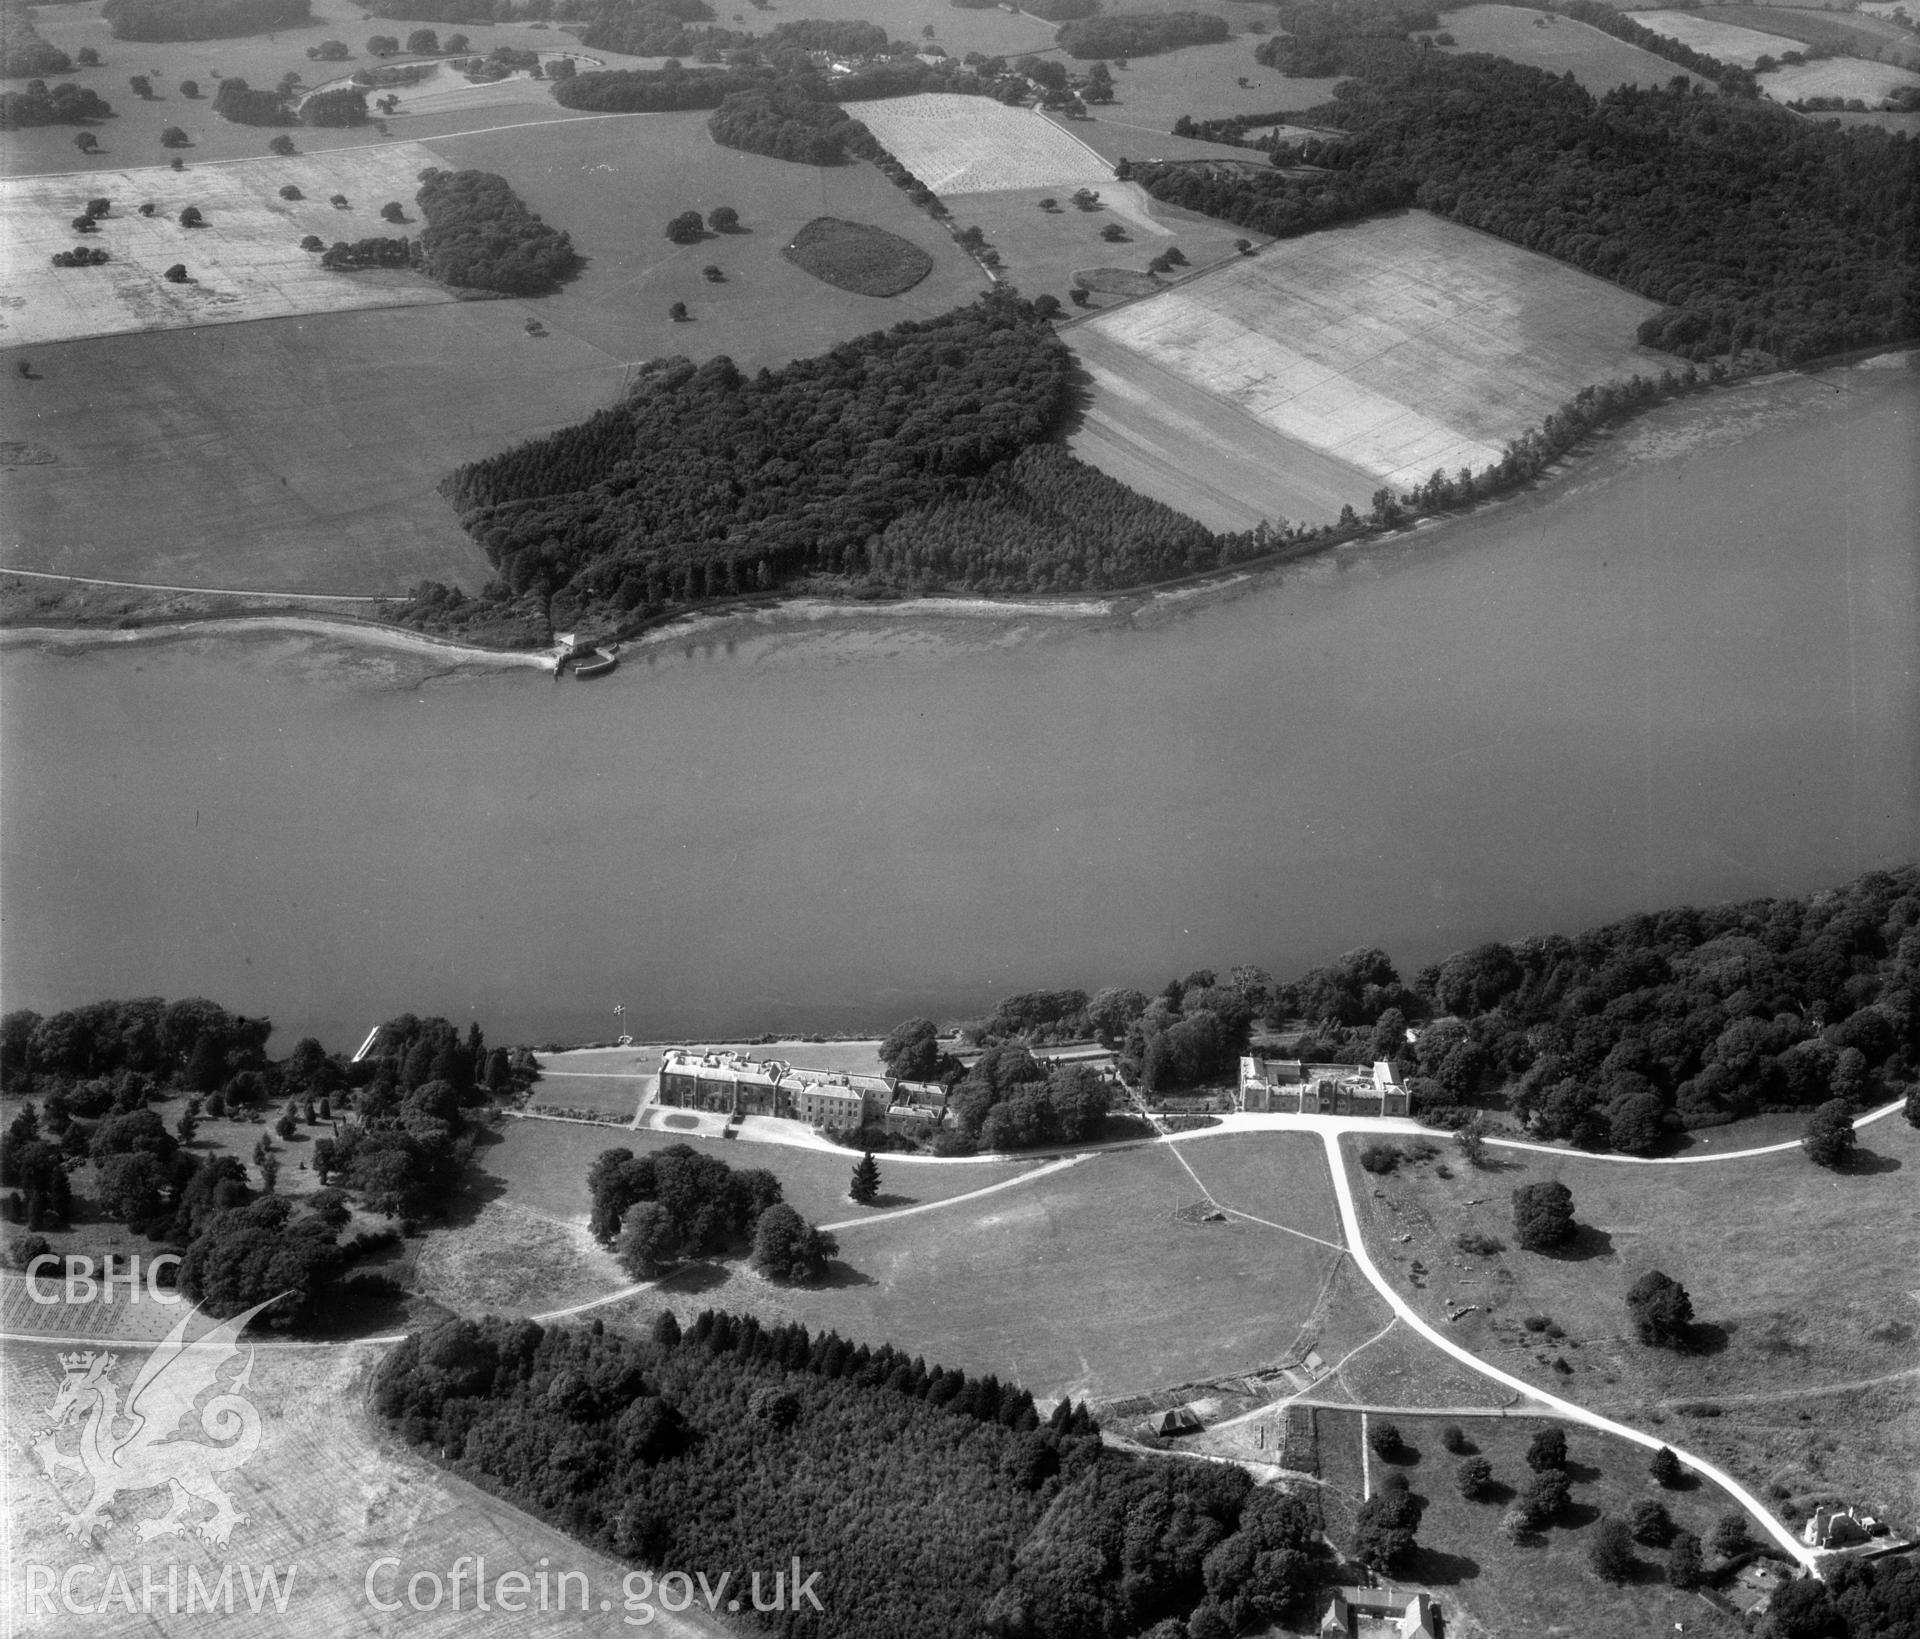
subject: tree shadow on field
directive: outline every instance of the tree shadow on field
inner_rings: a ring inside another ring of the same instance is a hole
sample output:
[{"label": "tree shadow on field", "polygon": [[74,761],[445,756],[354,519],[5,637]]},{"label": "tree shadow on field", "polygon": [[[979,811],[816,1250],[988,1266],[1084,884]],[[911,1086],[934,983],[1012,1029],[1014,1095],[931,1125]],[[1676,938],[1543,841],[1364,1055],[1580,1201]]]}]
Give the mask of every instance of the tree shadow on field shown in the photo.
[{"label": "tree shadow on field", "polygon": [[1730,1327],[1716,1323],[1696,1321],[1689,1328],[1684,1352],[1693,1355],[1717,1355],[1724,1352],[1729,1345],[1732,1334]]},{"label": "tree shadow on field", "polygon": [[918,1204],[918,1198],[894,1192],[881,1192],[867,1206],[870,1211],[895,1210]]},{"label": "tree shadow on field", "polygon": [[[1061,443],[1081,429],[1095,402],[1095,382],[1093,376],[1076,360],[1071,363],[1067,373],[1066,412],[1057,437]],[[1070,312],[1091,311],[1070,309]]]},{"label": "tree shadow on field", "polygon": [[1901,1171],[1903,1164],[1898,1158],[1884,1155],[1862,1148],[1855,1148],[1842,1172],[1848,1175],[1870,1176]]},{"label": "tree shadow on field", "polygon": [[1445,1552],[1421,1544],[1416,1549],[1410,1571],[1410,1580],[1421,1583],[1444,1586],[1475,1580],[1480,1574],[1480,1563],[1465,1555]]},{"label": "tree shadow on field", "polygon": [[720,1264],[702,1261],[682,1265],[657,1283],[660,1290],[693,1293],[707,1291],[725,1283],[730,1272]]},{"label": "tree shadow on field", "polygon": [[1598,1521],[1602,1516],[1602,1510],[1595,1504],[1582,1500],[1570,1500],[1561,1509],[1552,1523],[1563,1529],[1581,1529]]},{"label": "tree shadow on field", "polygon": [[1582,1262],[1615,1257],[1613,1238],[1609,1232],[1586,1223],[1576,1223],[1574,1237],[1564,1245],[1543,1250],[1540,1255],[1560,1262]]},{"label": "tree shadow on field", "polygon": [[1563,1471],[1573,1484],[1593,1484],[1602,1477],[1602,1471],[1595,1466],[1574,1460],[1570,1460],[1565,1463]]},{"label": "tree shadow on field", "polygon": [[877,1285],[876,1279],[841,1260],[835,1258],[829,1264],[827,1273],[818,1281],[811,1284],[817,1289],[838,1289]]}]

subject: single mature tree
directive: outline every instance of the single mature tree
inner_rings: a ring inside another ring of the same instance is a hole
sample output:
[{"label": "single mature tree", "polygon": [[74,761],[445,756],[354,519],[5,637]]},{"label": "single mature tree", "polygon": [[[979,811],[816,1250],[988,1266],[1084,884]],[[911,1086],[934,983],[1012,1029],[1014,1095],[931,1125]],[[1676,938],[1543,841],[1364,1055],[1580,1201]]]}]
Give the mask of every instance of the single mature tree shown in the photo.
[{"label": "single mature tree", "polygon": [[129,85],[136,96],[147,101],[153,97],[152,85],[148,75],[134,75],[129,77]]},{"label": "single mature tree", "polygon": [[659,1202],[642,1200],[628,1207],[622,1218],[616,1254],[623,1268],[636,1279],[652,1279],[679,1261],[682,1246],[681,1239],[667,1208]]},{"label": "single mature tree", "polygon": [[1526,1529],[1535,1530],[1553,1521],[1566,1506],[1570,1496],[1570,1483],[1565,1473],[1557,1469],[1548,1469],[1536,1473],[1523,1489],[1514,1506],[1523,1513]]},{"label": "single mature tree", "polygon": [[685,301],[674,301],[669,308],[669,317],[676,323],[688,321],[690,315]]},{"label": "single mature tree", "polygon": [[366,40],[366,49],[371,55],[382,56],[398,53],[400,49],[400,41],[396,36],[376,35]]},{"label": "single mature tree", "polygon": [[732,233],[739,229],[739,216],[737,210],[730,206],[718,206],[708,213],[706,224],[709,229],[716,233]]},{"label": "single mature tree", "polygon": [[94,67],[101,66],[101,59],[96,48],[89,46],[83,46],[78,49],[75,55],[77,63],[83,67]]},{"label": "single mature tree", "polygon": [[1698,1587],[1704,1579],[1704,1564],[1700,1539],[1692,1533],[1684,1530],[1677,1533],[1669,1547],[1667,1559],[1667,1575],[1670,1584],[1677,1589],[1688,1590]]},{"label": "single mature tree", "polygon": [[1662,1488],[1671,1489],[1678,1485],[1684,1476],[1684,1470],[1676,1456],[1669,1448],[1662,1446],[1655,1453],[1649,1464],[1649,1473]]},{"label": "single mature tree", "polygon": [[1390,1572],[1403,1569],[1410,1563],[1417,1549],[1416,1534],[1422,1511],[1421,1506],[1408,1489],[1381,1489],[1361,1505],[1356,1519],[1354,1558],[1372,1570]]},{"label": "single mature tree", "polygon": [[1443,1427],[1440,1438],[1443,1448],[1454,1455],[1470,1455],[1476,1448],[1458,1423],[1449,1423]]},{"label": "single mature tree", "polygon": [[702,268],[703,277],[709,282],[724,282],[725,275],[721,267],[716,264],[708,264]]},{"label": "single mature tree", "polygon": [[1043,318],[1052,319],[1058,316],[1064,309],[1059,299],[1050,293],[1044,293],[1033,299],[1035,311]]},{"label": "single mature tree", "polygon": [[1564,1470],[1567,1460],[1567,1441],[1563,1430],[1554,1427],[1537,1431],[1531,1439],[1526,1455],[1527,1466],[1536,1473]]},{"label": "single mature tree", "polygon": [[877,1199],[881,1188],[881,1178],[879,1166],[872,1152],[867,1150],[853,1169],[849,1194],[852,1200],[859,1205],[870,1205]]},{"label": "single mature tree", "polygon": [[1492,1467],[1484,1456],[1469,1456],[1461,1461],[1456,1470],[1456,1483],[1461,1496],[1471,1501],[1480,1500],[1490,1493],[1493,1483]]},{"label": "single mature tree", "polygon": [[94,133],[87,131],[81,131],[76,134],[73,139],[75,147],[84,154],[92,154],[99,151],[98,140]]},{"label": "single mature tree", "polygon": [[406,51],[412,54],[434,54],[440,49],[437,33],[433,28],[419,28],[410,33],[406,41]]},{"label": "single mature tree", "polygon": [[389,201],[381,207],[379,214],[382,219],[390,223],[403,223],[406,219],[404,209],[398,201]]},{"label": "single mature tree", "polygon": [[938,1033],[933,1021],[925,1018],[911,1018],[897,1025],[880,1044],[879,1057],[890,1075],[898,1079],[924,1081],[933,1078],[939,1058]]},{"label": "single mature tree", "polygon": [[665,231],[668,238],[678,244],[689,244],[697,242],[703,237],[704,225],[702,215],[697,210],[686,210],[674,216],[668,224]]},{"label": "single mature tree", "polygon": [[283,133],[270,139],[268,146],[270,152],[283,157],[292,155],[295,151],[294,141],[291,137]]},{"label": "single mature tree", "polygon": [[752,1261],[754,1268],[770,1279],[783,1283],[818,1279],[826,1273],[828,1263],[839,1252],[835,1237],[809,1224],[797,1211],[782,1202],[763,1210],[755,1227]]},{"label": "single mature tree", "polygon": [[1685,1346],[1689,1340],[1694,1316],[1690,1298],[1684,1287],[1659,1270],[1651,1270],[1639,1277],[1627,1293],[1627,1304],[1641,1342],[1651,1346],[1677,1349]]},{"label": "single mature tree", "polygon": [[1812,1114],[1803,1130],[1802,1147],[1815,1164],[1833,1170],[1843,1169],[1851,1158],[1857,1143],[1849,1104],[1839,1098],[1822,1103]]},{"label": "single mature tree", "polygon": [[1632,1577],[1636,1568],[1632,1536],[1626,1524],[1617,1518],[1603,1517],[1595,1526],[1588,1544],[1588,1561],[1595,1572],[1605,1580],[1616,1583],[1626,1582]]},{"label": "single mature tree", "polygon": [[1393,1460],[1401,1454],[1404,1448],[1403,1436],[1396,1423],[1390,1419],[1381,1418],[1370,1420],[1369,1442],[1374,1453],[1385,1460]]},{"label": "single mature tree", "polygon": [[1665,1504],[1656,1499],[1648,1498],[1637,1502],[1630,1512],[1628,1523],[1634,1541],[1650,1547],[1666,1548],[1674,1539],[1676,1527]]},{"label": "single mature tree", "polygon": [[179,89],[182,96],[189,99],[197,99],[200,94],[200,88],[197,81],[189,78],[184,80],[180,84]]},{"label": "single mature tree", "polygon": [[1573,1196],[1566,1185],[1554,1179],[1521,1186],[1512,1191],[1513,1222],[1516,1238],[1521,1248],[1530,1251],[1546,1251],[1566,1245],[1576,1237]]},{"label": "single mature tree", "polygon": [[189,228],[204,226],[204,217],[199,207],[190,205],[183,208],[178,219],[181,226]]},{"label": "single mature tree", "polygon": [[279,197],[288,201],[298,201],[304,197],[302,192],[296,185],[286,184],[279,191]]},{"label": "single mature tree", "polygon": [[164,1170],[158,1158],[150,1152],[141,1151],[111,1155],[100,1165],[94,1200],[102,1214],[122,1223],[136,1224],[151,1218],[160,1211],[166,1179]]},{"label": "single mature tree", "polygon": [[470,50],[470,41],[468,36],[463,33],[455,33],[448,36],[444,42],[444,50],[453,54],[464,54]]},{"label": "single mature tree", "polygon": [[[184,129],[177,126],[168,126],[161,132],[159,140],[163,147],[178,148],[190,145],[190,140]],[[180,164],[176,158],[175,165]]]},{"label": "single mature tree", "polygon": [[1743,1511],[1731,1510],[1722,1514],[1716,1522],[1709,1540],[1713,1552],[1722,1558],[1734,1558],[1747,1551],[1752,1545],[1748,1517]]},{"label": "single mature tree", "polygon": [[1109,222],[1101,230],[1100,238],[1108,242],[1123,242],[1127,237],[1125,230],[1119,223]]}]

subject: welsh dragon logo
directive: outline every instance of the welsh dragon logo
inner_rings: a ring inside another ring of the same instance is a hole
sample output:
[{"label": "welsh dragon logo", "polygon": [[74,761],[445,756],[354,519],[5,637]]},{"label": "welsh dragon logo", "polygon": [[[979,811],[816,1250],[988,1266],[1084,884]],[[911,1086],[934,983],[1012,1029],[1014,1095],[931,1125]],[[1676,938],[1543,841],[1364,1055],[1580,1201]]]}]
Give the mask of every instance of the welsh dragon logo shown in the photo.
[{"label": "welsh dragon logo", "polygon": [[[61,1470],[75,1470],[92,1481],[92,1494],[79,1510],[61,1515],[65,1531],[77,1541],[90,1543],[116,1497],[169,1486],[173,1505],[165,1516],[139,1521],[136,1534],[143,1540],[178,1535],[188,1528],[183,1516],[196,1502],[211,1505],[215,1515],[193,1527],[210,1546],[225,1547],[235,1526],[245,1522],[218,1477],[245,1464],[257,1450],[262,1436],[261,1415],[247,1396],[253,1362],[252,1349],[233,1383],[223,1388],[218,1378],[223,1367],[240,1352],[239,1338],[247,1323],[270,1304],[263,1303],[212,1327],[190,1342],[185,1334],[198,1309],[191,1310],[149,1354],[122,1403],[111,1372],[120,1357],[102,1350],[61,1355],[64,1379],[49,1410],[49,1431],[33,1448],[57,1488]],[[198,1430],[219,1444],[176,1436],[208,1390],[218,1391],[197,1411]],[[59,1449],[59,1437],[76,1420],[79,1425],[77,1455]]]}]

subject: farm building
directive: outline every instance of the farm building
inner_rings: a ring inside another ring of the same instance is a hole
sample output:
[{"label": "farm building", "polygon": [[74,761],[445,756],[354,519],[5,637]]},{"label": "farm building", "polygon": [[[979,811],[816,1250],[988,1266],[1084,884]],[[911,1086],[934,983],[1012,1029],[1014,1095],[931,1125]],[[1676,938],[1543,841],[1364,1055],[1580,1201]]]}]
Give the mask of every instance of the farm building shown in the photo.
[{"label": "farm building", "polygon": [[1183,1405],[1156,1413],[1150,1420],[1150,1426],[1153,1433],[1162,1437],[1182,1435],[1201,1431],[1204,1425],[1199,1417],[1190,1407]]},{"label": "farm building", "polygon": [[885,1078],[799,1068],[777,1060],[759,1061],[734,1052],[697,1053],[690,1049],[674,1048],[663,1054],[657,1099],[661,1105],[737,1116],[756,1115],[797,1119],[831,1131],[860,1126],[883,1117],[892,1101],[892,1090]]},{"label": "farm building", "polygon": [[1426,1591],[1408,1593],[1388,1587],[1377,1589],[1346,1587],[1337,1588],[1318,1629],[1319,1639],[1438,1639],[1442,1631],[1443,1612]]},{"label": "farm building", "polygon": [[1835,1550],[1859,1545],[1868,1541],[1875,1533],[1880,1524],[1874,1517],[1852,1506],[1843,1508],[1822,1506],[1815,1509],[1803,1528],[1803,1541],[1816,1548]]},{"label": "farm building", "polygon": [[1370,1071],[1342,1064],[1311,1064],[1296,1060],[1271,1059],[1247,1055],[1240,1060],[1240,1097],[1243,1110],[1253,1113],[1289,1113],[1397,1117],[1409,1114],[1409,1096],[1392,1061],[1376,1060]]}]

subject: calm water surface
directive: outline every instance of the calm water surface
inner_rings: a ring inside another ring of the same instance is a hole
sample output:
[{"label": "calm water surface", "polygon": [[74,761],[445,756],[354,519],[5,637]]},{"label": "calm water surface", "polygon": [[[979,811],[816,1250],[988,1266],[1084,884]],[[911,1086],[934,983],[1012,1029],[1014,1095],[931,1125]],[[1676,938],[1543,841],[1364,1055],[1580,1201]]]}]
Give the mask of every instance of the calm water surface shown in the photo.
[{"label": "calm water surface", "polygon": [[1881,367],[1729,393],[1648,417],[1554,489],[1466,523],[1290,570],[1235,599],[1180,616],[1052,635],[955,623],[933,633],[837,628],[666,651],[590,687],[521,673],[424,681],[300,638],[174,642],[76,654],[12,647],[3,661],[0,974],[6,1005],[49,1009],[108,994],[203,994],[339,1044],[401,1008],[480,1016],[496,1039],[611,1033],[616,1001],[643,1035],[888,1025],[911,1011],[955,1013],[1036,984],[1156,983],[1196,965],[1255,960],[1285,975],[1360,942],[1385,944],[1408,970],[1468,941],[1578,925],[1664,902],[1802,890],[1918,854],[1920,375]]}]

